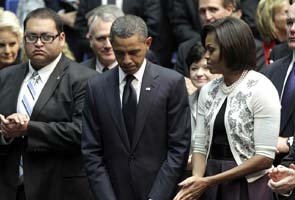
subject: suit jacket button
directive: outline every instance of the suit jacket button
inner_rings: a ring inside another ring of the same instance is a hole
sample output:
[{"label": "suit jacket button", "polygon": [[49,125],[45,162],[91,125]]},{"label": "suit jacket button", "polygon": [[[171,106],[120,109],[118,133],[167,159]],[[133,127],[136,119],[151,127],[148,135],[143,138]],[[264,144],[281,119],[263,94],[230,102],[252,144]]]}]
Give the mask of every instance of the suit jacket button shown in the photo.
[{"label": "suit jacket button", "polygon": [[136,158],[132,155],[130,155],[129,160],[130,161],[134,161],[135,159]]}]

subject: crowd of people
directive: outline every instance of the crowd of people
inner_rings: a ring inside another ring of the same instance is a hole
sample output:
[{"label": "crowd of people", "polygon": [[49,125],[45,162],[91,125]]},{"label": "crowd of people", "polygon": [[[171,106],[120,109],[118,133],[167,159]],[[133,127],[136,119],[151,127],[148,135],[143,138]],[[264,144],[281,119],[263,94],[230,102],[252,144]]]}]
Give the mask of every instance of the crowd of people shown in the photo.
[{"label": "crowd of people", "polygon": [[228,200],[291,200],[295,198],[295,95],[295,2],[287,0],[100,0],[35,0],[31,1],[19,0],[15,13],[5,9],[6,0],[0,4],[0,48],[0,199],[11,200]]}]

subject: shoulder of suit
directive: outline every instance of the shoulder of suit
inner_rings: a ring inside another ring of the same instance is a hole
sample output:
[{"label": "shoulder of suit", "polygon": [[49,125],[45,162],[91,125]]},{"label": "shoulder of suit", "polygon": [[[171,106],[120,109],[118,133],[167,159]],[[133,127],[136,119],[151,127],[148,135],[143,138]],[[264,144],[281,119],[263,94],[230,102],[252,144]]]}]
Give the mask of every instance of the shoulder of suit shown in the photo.
[{"label": "shoulder of suit", "polygon": [[272,63],[267,67],[269,68],[265,70],[268,71],[276,70],[283,65],[288,65],[289,67],[291,60],[292,62],[292,54],[288,55],[287,55],[279,59]]},{"label": "shoulder of suit", "polygon": [[20,64],[18,64],[9,66],[4,68],[5,69],[0,70],[0,73],[3,74],[15,73],[16,71],[25,69],[28,65],[28,62]]},{"label": "shoulder of suit", "polygon": [[178,72],[172,69],[167,68],[159,65],[154,64],[150,62],[149,62],[151,66],[154,69],[152,70],[156,70],[161,77],[165,77],[172,80],[173,79],[184,79],[183,75],[182,75]]}]

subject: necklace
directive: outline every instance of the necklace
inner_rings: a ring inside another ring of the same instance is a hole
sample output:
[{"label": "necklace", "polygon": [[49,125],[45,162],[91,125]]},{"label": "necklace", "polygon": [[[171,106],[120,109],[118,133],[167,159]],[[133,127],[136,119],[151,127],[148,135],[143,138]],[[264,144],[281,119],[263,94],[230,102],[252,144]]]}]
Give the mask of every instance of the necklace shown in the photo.
[{"label": "necklace", "polygon": [[223,79],[223,82],[220,87],[220,88],[224,94],[228,94],[232,92],[242,81],[244,79],[248,72],[248,70],[244,70],[237,81],[236,81],[229,86],[228,85],[227,87],[225,83]]}]

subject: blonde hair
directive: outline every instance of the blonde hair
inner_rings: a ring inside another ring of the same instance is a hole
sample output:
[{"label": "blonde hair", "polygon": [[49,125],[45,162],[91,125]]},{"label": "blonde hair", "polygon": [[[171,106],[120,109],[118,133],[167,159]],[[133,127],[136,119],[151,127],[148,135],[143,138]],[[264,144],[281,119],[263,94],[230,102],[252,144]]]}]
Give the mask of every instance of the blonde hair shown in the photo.
[{"label": "blonde hair", "polygon": [[9,11],[7,11],[0,7],[0,31],[5,30],[6,30],[10,31],[16,35],[20,43],[22,42],[23,32],[22,27],[21,29],[20,23],[18,19],[14,13]]},{"label": "blonde hair", "polygon": [[283,7],[288,0],[260,0],[257,9],[256,14],[256,18],[257,28],[260,34],[263,41],[267,43],[271,43],[273,41],[277,38],[276,34],[276,30],[274,22],[274,18],[276,10]]}]

